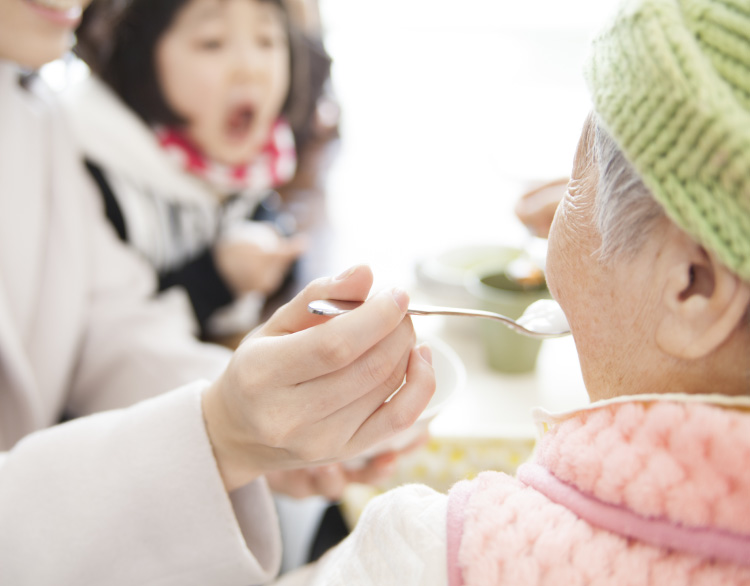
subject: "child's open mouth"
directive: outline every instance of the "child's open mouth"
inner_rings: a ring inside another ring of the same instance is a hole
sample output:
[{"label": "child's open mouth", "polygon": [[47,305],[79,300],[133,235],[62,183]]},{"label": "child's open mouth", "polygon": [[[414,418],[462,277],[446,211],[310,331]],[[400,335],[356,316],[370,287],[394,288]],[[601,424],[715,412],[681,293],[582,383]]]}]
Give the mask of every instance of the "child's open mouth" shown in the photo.
[{"label": "child's open mouth", "polygon": [[255,118],[255,110],[253,106],[249,104],[244,104],[235,107],[231,110],[227,118],[226,127],[228,137],[233,140],[243,140],[249,133]]}]

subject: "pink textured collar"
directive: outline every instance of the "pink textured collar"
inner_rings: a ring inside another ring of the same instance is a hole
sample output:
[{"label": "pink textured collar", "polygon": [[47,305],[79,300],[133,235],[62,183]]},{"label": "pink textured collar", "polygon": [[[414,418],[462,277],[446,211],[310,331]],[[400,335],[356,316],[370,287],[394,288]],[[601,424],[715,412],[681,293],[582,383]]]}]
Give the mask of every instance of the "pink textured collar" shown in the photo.
[{"label": "pink textured collar", "polygon": [[713,529],[735,535],[750,536],[750,415],[742,405],[734,408],[728,405],[691,400],[676,401],[663,398],[644,400],[635,397],[630,400],[604,403],[544,423],[545,432],[537,445],[535,461],[556,479],[603,503],[628,510],[641,518],[660,519],[686,528]]},{"label": "pink textured collar", "polygon": [[587,405],[567,411],[553,413],[541,407],[532,409],[532,415],[541,435],[545,431],[548,424],[554,422],[558,423],[587,411],[591,411],[611,406],[630,403],[644,403],[667,402],[682,404],[696,404],[711,405],[750,412],[750,396],[731,396],[719,394],[658,393],[646,393],[631,395],[621,395],[608,399],[592,402]]},{"label": "pink textured collar", "polygon": [[465,510],[472,493],[473,485],[469,480],[459,481],[451,490],[448,501],[446,534],[447,538],[447,569],[449,586],[463,586],[463,579],[459,562],[459,553],[463,535],[465,516]]},{"label": "pink textured collar", "polygon": [[674,523],[668,520],[642,517],[623,507],[608,504],[581,492],[574,487],[561,481],[544,468],[531,462],[520,466],[517,475],[518,479],[543,494],[552,501],[563,506],[591,524],[623,536],[636,539],[648,544],[677,551],[734,563],[750,567],[750,537],[732,533],[713,528],[691,528]]},{"label": "pink textured collar", "polygon": [[[472,481],[458,483],[449,491],[447,556],[449,584],[533,584],[539,586],[589,582],[593,572],[612,584],[646,583],[645,576],[660,576],[659,582],[694,583],[699,573],[701,583],[722,584],[750,583],[750,414],[743,402],[723,399],[707,401],[663,397],[636,397],[592,405],[586,409],[541,421],[544,431],[531,464],[522,465],[515,480],[501,473],[485,472]],[[590,555],[598,550],[606,554],[605,566],[592,568]]]}]

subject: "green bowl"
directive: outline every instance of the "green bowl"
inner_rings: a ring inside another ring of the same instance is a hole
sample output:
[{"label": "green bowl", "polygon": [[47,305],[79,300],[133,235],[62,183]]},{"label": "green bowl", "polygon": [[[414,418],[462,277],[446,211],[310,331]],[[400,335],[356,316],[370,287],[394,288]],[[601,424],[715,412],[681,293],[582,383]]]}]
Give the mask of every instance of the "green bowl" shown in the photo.
[{"label": "green bowl", "polygon": [[[496,265],[486,266],[467,276],[466,285],[467,290],[476,300],[478,308],[501,314],[516,320],[530,304],[538,300],[551,298],[546,283],[530,288],[524,288],[509,279],[505,274],[503,268]],[[491,368],[503,373],[527,373],[534,370],[541,345],[541,340],[526,337],[508,328],[499,322],[482,319],[481,332],[487,362]]]}]

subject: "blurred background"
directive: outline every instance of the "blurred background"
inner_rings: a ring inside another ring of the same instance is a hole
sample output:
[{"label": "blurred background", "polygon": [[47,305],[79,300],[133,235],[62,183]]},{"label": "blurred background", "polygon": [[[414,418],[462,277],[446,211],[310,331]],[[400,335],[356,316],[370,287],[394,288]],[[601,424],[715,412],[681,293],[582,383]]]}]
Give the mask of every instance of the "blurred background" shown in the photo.
[{"label": "blurred background", "polygon": [[[374,268],[377,286],[412,286],[415,262],[440,251],[469,244],[523,245],[528,235],[512,212],[520,193],[569,173],[578,136],[590,104],[581,70],[592,35],[610,14],[615,0],[527,0],[523,2],[493,0],[289,0],[309,29],[320,35],[333,63],[327,101],[322,101],[320,114],[336,131],[308,149],[295,185],[285,194],[301,224],[323,229],[314,239],[313,251],[326,259],[304,258],[297,283],[364,261]],[[53,87],[62,88],[86,73],[84,65],[71,61],[49,64],[42,73]]]},{"label": "blurred background", "polygon": [[454,246],[470,244],[522,244],[527,234],[511,212],[518,196],[528,188],[569,173],[576,142],[590,103],[582,77],[582,64],[592,35],[611,10],[613,0],[533,0],[513,3],[505,0],[319,0],[324,42],[333,59],[332,89],[341,106],[340,149],[332,161],[326,183],[328,213],[332,228],[346,245],[332,252],[332,263],[342,268],[353,262],[370,262],[379,282],[407,286],[412,278],[414,260]]}]

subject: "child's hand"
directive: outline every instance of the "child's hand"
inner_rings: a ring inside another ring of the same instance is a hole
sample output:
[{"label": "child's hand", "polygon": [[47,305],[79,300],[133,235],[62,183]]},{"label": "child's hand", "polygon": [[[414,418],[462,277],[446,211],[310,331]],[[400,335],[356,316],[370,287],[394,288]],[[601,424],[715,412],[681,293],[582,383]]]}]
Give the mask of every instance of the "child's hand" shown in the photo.
[{"label": "child's hand", "polygon": [[264,294],[270,294],[280,286],[291,265],[306,249],[306,239],[301,236],[286,238],[280,235],[271,225],[261,222],[248,222],[236,226],[219,241],[214,249],[214,258],[219,272],[231,290],[236,294],[257,291]]}]

